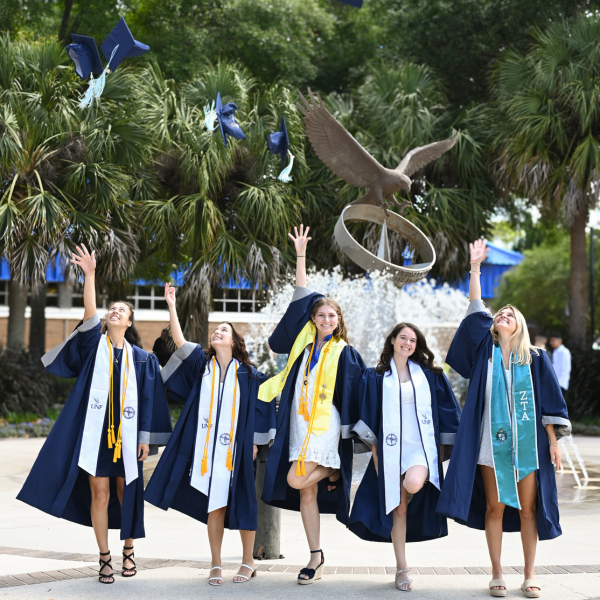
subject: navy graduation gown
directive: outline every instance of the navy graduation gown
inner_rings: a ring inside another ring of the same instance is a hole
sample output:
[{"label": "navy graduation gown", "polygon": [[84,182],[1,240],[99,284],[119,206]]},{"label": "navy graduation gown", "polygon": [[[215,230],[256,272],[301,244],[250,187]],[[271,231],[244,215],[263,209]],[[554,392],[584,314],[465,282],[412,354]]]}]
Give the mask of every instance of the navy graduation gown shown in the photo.
[{"label": "navy graduation gown", "polygon": [[[77,379],[67,401],[41,450],[17,499],[54,516],[91,527],[91,493],[87,473],[78,467],[81,444],[97,348],[101,337],[101,321],[95,314],[75,330],[68,340],[47,353],[42,359],[47,371],[61,377]],[[138,443],[165,445],[172,431],[166,395],[159,373],[160,368],[156,357],[136,346],[132,346],[138,393]],[[120,529],[120,539],[145,537],[143,493],[143,462],[138,462],[138,477],[124,488],[122,509],[119,503],[116,491],[116,482],[112,477],[108,514],[110,529]]]},{"label": "navy graduation gown", "polygon": [[[368,541],[391,542],[391,532],[393,524],[392,513],[386,514],[385,498],[384,451],[378,453],[379,466],[379,477],[375,469],[372,457],[356,494],[348,526],[360,538]],[[424,365],[420,363],[430,387],[432,412],[436,446],[438,450],[438,468],[440,484],[443,484],[442,458],[439,451],[440,444],[451,446],[454,442],[460,419],[461,410],[445,374],[436,375]],[[436,512],[440,491],[432,484],[427,483],[414,497],[408,506],[406,542],[417,542],[448,536],[447,522],[445,517]],[[382,405],[383,401],[383,374],[375,372],[375,368],[369,368],[364,373],[359,385],[360,408],[360,419],[353,430],[365,443],[356,445],[359,452],[362,446],[379,445],[377,441],[383,439]]]},{"label": "navy graduation gown", "polygon": [[[175,399],[185,403],[170,441],[164,451],[145,492],[145,500],[164,510],[172,508],[204,523],[208,520],[208,497],[190,485],[192,464],[196,437],[202,377],[206,362],[206,355],[200,345],[186,342],[172,356],[161,372],[166,387]],[[257,530],[257,505],[254,475],[253,444],[264,445],[270,443],[275,434],[275,403],[268,404],[258,400],[258,387],[268,378],[252,367],[250,372],[246,366],[240,364],[237,374],[240,393],[240,404],[235,445],[234,468],[224,526],[230,529]]]},{"label": "navy graduation gown", "polygon": [[[320,480],[317,498],[320,514],[336,514],[336,519],[347,525],[350,506],[350,490],[352,479],[353,452],[351,434],[352,427],[357,421],[359,416],[357,387],[362,373],[366,366],[359,353],[350,346],[346,346],[341,352],[337,371],[333,402],[341,417],[341,436],[339,445],[342,485],[331,492],[327,490],[328,479]],[[290,487],[287,482],[287,477],[291,464],[289,460],[289,438],[290,420],[296,380],[303,357],[302,352],[289,372],[281,397],[277,414],[277,432],[267,460],[262,497],[263,501],[270,505],[290,510],[300,511],[300,491]],[[289,354],[297,337],[310,318],[312,307],[324,295],[311,292],[306,288],[297,288],[294,297],[302,296],[292,301],[269,340],[271,350],[279,354]]]},{"label": "navy graduation gown", "polygon": [[[488,365],[493,352],[493,341],[490,330],[493,320],[481,300],[473,300],[449,348],[446,362],[462,376],[470,380],[468,392],[453,452],[453,458],[449,466],[437,509],[442,514],[472,528],[485,530],[486,499],[482,476],[477,464],[478,459]],[[560,526],[555,471],[550,458],[547,434],[543,426],[554,424],[557,439],[570,433],[567,407],[551,363],[545,351],[540,350],[538,355],[531,351],[532,361],[530,366],[534,391],[537,431],[537,447],[539,466],[536,475],[538,489],[537,502],[537,526],[540,540],[552,539],[562,534]],[[518,510],[505,505],[503,520],[503,532],[520,532],[520,521]]]}]

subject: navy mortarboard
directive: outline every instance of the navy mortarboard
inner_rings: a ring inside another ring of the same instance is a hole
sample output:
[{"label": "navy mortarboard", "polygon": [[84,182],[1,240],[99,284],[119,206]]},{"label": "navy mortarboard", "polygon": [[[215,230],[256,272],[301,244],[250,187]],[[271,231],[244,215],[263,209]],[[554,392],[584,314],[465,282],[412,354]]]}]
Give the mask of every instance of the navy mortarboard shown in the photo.
[{"label": "navy mortarboard", "polygon": [[101,48],[106,60],[108,61],[110,68],[114,71],[119,64],[125,59],[141,56],[150,50],[149,46],[134,39],[123,17],[109,34],[102,44]]},{"label": "navy mortarboard", "polygon": [[363,4],[363,0],[339,0],[339,1],[353,6],[359,8],[361,8]]},{"label": "navy mortarboard", "polygon": [[223,107],[220,92],[217,92],[216,111],[225,147],[227,147],[227,140],[226,136],[229,135],[237,139],[244,139],[247,137],[236,122],[234,114],[238,110],[236,105],[230,102]]},{"label": "navy mortarboard", "polygon": [[[280,130],[267,136],[267,145],[272,154],[280,154],[282,171],[278,178],[281,182],[287,182],[291,181],[290,173],[293,165],[294,156],[289,151],[289,139],[285,120],[285,116],[282,116]],[[288,151],[290,158],[290,163],[288,167],[284,168],[286,162]]]},{"label": "navy mortarboard", "polygon": [[94,38],[87,36],[75,34],[70,34],[73,42],[66,47],[69,58],[73,61],[77,75],[84,80],[88,79],[92,73],[101,74],[103,71],[103,65]]}]

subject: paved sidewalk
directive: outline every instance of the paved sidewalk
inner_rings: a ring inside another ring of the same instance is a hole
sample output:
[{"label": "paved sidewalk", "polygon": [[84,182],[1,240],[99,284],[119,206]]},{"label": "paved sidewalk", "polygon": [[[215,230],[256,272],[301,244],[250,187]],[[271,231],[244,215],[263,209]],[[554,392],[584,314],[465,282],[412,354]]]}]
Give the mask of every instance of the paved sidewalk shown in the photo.
[{"label": "paved sidewalk", "polygon": [[[102,586],[96,581],[97,549],[92,531],[52,517],[19,502],[15,498],[43,442],[39,439],[0,440],[0,508],[3,518],[0,525],[0,598],[45,598],[98,597],[118,593],[127,584],[130,598],[197,598],[198,594],[210,598],[217,594],[287,598],[307,591],[294,582],[297,572],[307,561],[306,543],[299,514],[286,511],[282,512],[282,560],[259,562],[259,581],[233,586],[231,579],[240,562],[241,547],[238,532],[226,532],[223,550],[226,590],[207,586],[209,550],[204,526],[175,511],[165,512],[146,504],[146,538],[137,542],[136,551],[141,572],[131,581],[117,576],[114,586]],[[600,438],[578,438],[578,445],[590,474],[587,489],[579,490],[570,471],[558,476],[563,536],[538,546],[538,577],[544,588],[543,598],[600,598]],[[424,598],[461,598],[485,595],[490,572],[484,534],[450,522],[450,536],[441,540],[408,546],[408,555],[415,587]],[[330,515],[322,517],[322,540],[327,566],[324,581],[316,583],[319,596],[358,598],[375,593],[383,598],[400,593],[393,586],[393,551],[391,545],[363,542],[346,530]],[[522,580],[522,554],[519,534],[506,534],[503,557],[509,589],[508,597],[523,597],[518,588]],[[110,532],[115,567],[121,546],[117,532]]]}]

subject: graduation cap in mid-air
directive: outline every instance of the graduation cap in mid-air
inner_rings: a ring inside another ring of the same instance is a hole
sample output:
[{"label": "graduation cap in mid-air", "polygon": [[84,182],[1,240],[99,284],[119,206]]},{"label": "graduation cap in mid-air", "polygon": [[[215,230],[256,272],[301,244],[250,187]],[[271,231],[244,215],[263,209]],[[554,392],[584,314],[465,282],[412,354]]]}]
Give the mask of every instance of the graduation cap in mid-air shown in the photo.
[{"label": "graduation cap in mid-air", "polygon": [[149,46],[134,39],[123,17],[121,19],[109,34],[102,44],[101,48],[106,60],[108,61],[110,67],[113,72],[124,59],[137,57],[146,53],[150,50]]},{"label": "graduation cap in mid-air", "polygon": [[339,1],[353,6],[359,8],[361,8],[363,4],[363,0],[339,0]]},{"label": "graduation cap in mid-air", "polygon": [[218,91],[217,95],[216,108],[216,112],[225,147],[227,147],[227,134],[237,139],[244,139],[247,137],[235,121],[235,113],[238,109],[236,105],[230,102],[223,106],[220,94]]},{"label": "graduation cap in mid-air", "polygon": [[[283,182],[287,182],[291,181],[290,173],[293,165],[294,157],[290,151],[289,153],[289,139],[285,120],[285,116],[282,116],[281,126],[279,131],[270,134],[267,138],[267,145],[272,154],[280,154],[282,171],[279,176],[278,179]],[[288,153],[290,157],[290,164],[284,168]]]},{"label": "graduation cap in mid-air", "polygon": [[94,38],[85,35],[71,34],[73,42],[66,47],[69,58],[73,61],[77,75],[84,80],[88,79],[92,73],[101,74],[104,69],[98,49]]}]

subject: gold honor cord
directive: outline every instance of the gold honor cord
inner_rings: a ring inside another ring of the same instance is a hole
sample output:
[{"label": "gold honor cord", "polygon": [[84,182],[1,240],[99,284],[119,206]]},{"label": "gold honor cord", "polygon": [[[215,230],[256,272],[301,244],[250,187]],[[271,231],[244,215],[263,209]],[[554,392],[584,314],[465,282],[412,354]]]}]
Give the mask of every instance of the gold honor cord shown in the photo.
[{"label": "gold honor cord", "polygon": [[208,450],[210,434],[212,423],[212,415],[214,395],[215,383],[216,360],[213,356],[212,365],[212,384],[210,405],[206,437],[205,441],[204,452],[203,457],[201,463],[201,476],[205,475],[207,471],[207,462]]},{"label": "gold honor cord", "polygon": [[304,374],[301,390],[300,403],[298,411],[298,414],[304,416],[305,421],[309,421],[309,416],[307,408],[307,401],[308,383],[310,371],[310,365],[314,349],[317,343],[317,339],[316,337],[311,347]]},{"label": "gold honor cord", "polygon": [[296,476],[302,476],[306,475],[305,466],[305,461],[309,443],[312,432],[316,412],[318,392],[320,388],[320,383],[324,365],[326,361],[333,338],[331,338],[323,350],[323,356],[320,362],[317,378],[313,392],[311,412],[307,433],[297,460]]},{"label": "gold honor cord", "polygon": [[232,453],[234,432],[236,420],[236,402],[237,380],[237,363],[235,363],[234,390],[233,394],[232,415],[230,429],[229,440],[229,444],[227,454],[226,465],[229,471],[233,471],[233,457]]},{"label": "gold honor cord", "polygon": [[[124,406],[125,402],[128,383],[129,366],[128,355],[128,349],[124,343],[124,370],[125,368],[121,402],[121,415],[115,449],[113,457],[113,462],[117,462],[118,459],[121,458],[121,450],[122,444],[121,429],[123,421]],[[111,390],[112,388],[112,377],[111,379]],[[113,415],[113,423],[114,421],[114,413]],[[112,367],[111,372],[112,374]]]},{"label": "gold honor cord", "polygon": [[108,406],[108,448],[112,449],[116,441],[114,430],[114,409],[113,386],[113,350],[108,333],[106,337],[109,353],[109,383]]}]

